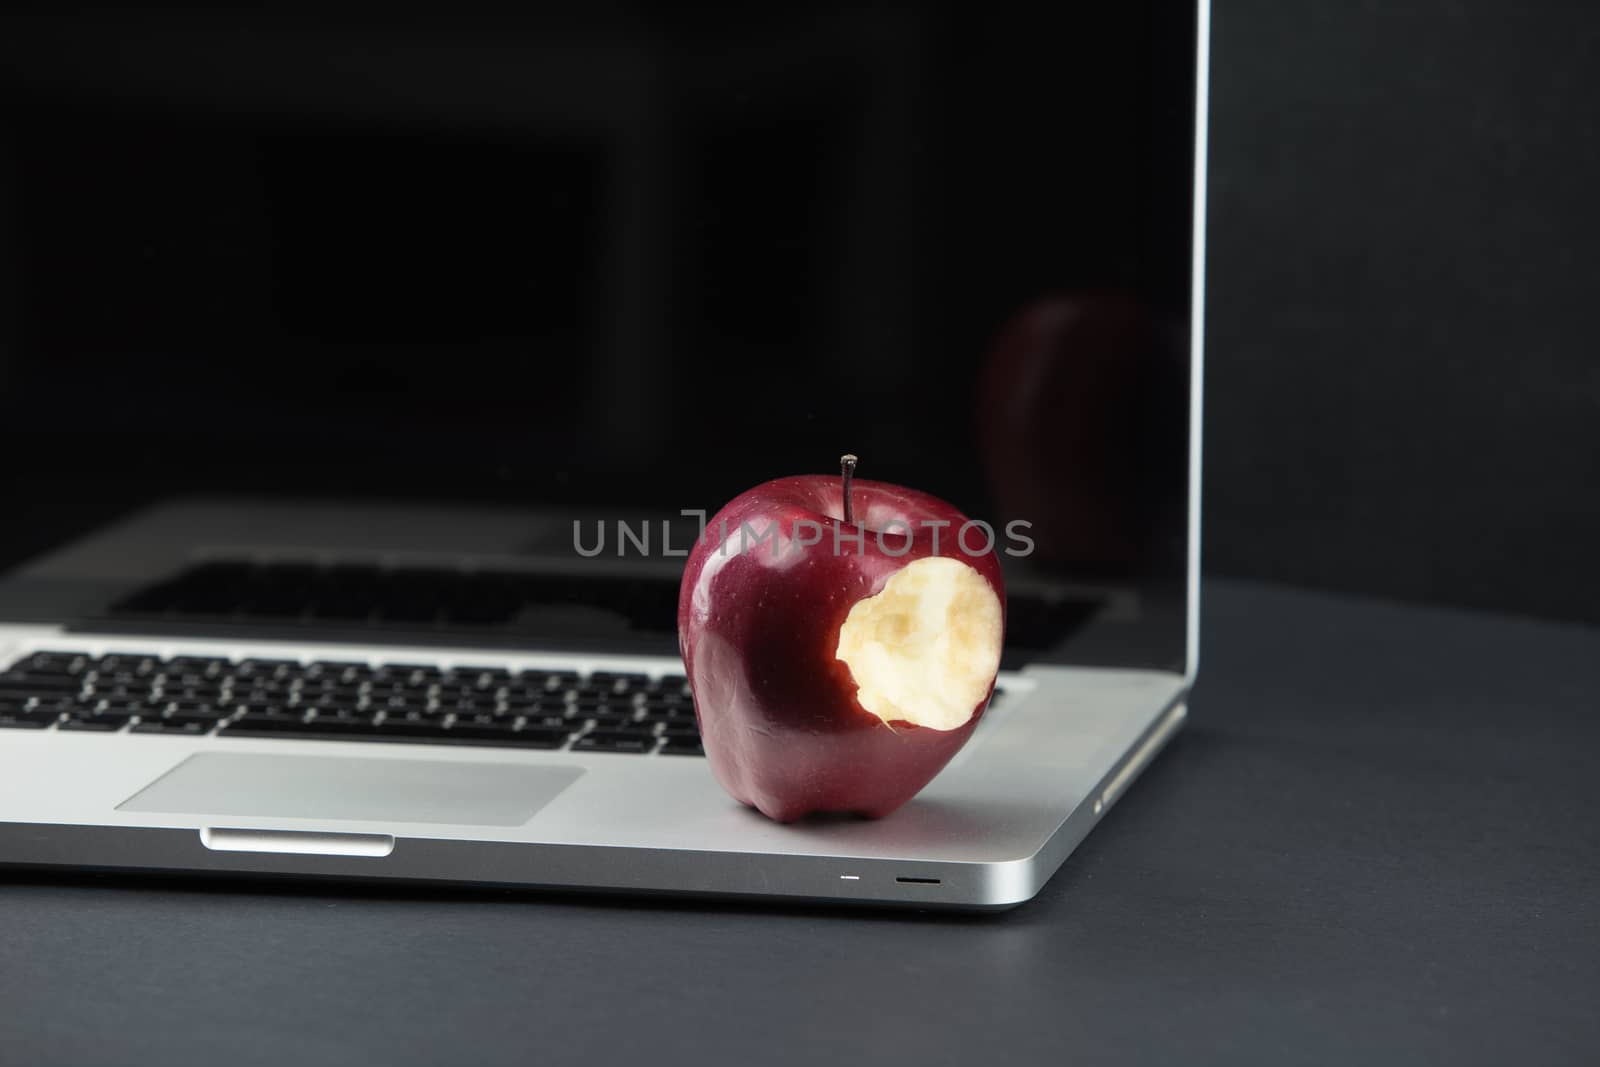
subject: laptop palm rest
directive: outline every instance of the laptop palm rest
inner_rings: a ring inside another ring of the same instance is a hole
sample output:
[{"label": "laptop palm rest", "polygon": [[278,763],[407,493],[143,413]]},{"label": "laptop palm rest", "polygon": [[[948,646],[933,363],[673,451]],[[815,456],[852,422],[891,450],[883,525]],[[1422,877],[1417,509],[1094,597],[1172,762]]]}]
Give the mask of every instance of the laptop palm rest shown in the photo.
[{"label": "laptop palm rest", "polygon": [[580,767],[533,766],[485,761],[457,762],[212,752],[193,755],[117,806],[122,811],[214,816],[507,826],[522,825],[584,773]]}]

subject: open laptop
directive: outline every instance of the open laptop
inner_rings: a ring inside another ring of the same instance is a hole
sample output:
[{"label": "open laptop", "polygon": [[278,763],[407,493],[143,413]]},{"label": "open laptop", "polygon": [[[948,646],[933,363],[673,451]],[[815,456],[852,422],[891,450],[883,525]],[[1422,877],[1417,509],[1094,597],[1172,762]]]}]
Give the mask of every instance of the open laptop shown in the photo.
[{"label": "open laptop", "polygon": [[[115,870],[393,880],[976,908],[1003,908],[1031,898],[1181,725],[1197,659],[1198,479],[1207,5],[732,9],[717,17],[578,5],[509,19],[110,12],[12,19],[0,48],[0,225],[0,418],[8,507],[0,547],[19,563],[0,582],[0,864]],[[921,794],[887,819],[815,818],[780,826],[727,797],[708,770],[673,629],[682,556],[704,514],[768,477],[829,470],[846,449],[862,456],[861,475],[929,491],[1018,538],[1006,542],[1007,644],[995,698],[970,742]]]}]

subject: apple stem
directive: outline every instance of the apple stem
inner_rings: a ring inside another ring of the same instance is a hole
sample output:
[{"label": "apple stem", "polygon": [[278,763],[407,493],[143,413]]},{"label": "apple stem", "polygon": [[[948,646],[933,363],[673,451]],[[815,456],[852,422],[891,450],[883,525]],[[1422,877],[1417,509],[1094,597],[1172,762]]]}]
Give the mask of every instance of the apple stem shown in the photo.
[{"label": "apple stem", "polygon": [[840,459],[843,488],[843,520],[846,525],[853,525],[854,521],[851,494],[851,483],[859,458],[852,454],[845,454]]}]

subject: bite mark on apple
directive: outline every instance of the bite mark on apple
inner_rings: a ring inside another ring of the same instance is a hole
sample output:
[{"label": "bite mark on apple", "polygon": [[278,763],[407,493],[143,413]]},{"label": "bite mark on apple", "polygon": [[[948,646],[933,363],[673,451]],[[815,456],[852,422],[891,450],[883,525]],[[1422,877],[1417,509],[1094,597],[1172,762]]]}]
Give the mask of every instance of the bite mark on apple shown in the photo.
[{"label": "bite mark on apple", "polygon": [[840,630],[836,658],[845,663],[858,686],[857,700],[863,708],[886,723],[903,722],[942,731],[958,730],[972,718],[986,696],[999,667],[1003,637],[1003,612],[1000,600],[988,581],[973,567],[955,558],[934,556],[916,560],[892,575],[879,593],[854,603]]}]

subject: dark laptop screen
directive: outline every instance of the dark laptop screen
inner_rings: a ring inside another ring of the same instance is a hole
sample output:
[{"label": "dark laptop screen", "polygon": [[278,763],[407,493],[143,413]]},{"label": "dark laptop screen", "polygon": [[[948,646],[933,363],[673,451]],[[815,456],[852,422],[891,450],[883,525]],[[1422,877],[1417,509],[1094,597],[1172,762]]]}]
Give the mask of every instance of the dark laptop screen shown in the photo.
[{"label": "dark laptop screen", "polygon": [[195,494],[431,500],[531,507],[713,509],[738,492],[775,475],[832,470],[841,451],[862,456],[861,475],[927,490],[996,525],[1026,519],[1034,550],[1007,563],[1028,610],[1075,639],[1040,643],[1049,658],[1179,667],[1183,659],[1196,11],[1191,3],[725,7],[686,13],[622,4],[545,5],[519,16],[341,17],[335,4],[297,15],[85,13],[10,18],[0,49],[0,432],[6,452],[7,565],[62,523],[91,523],[159,498]]}]

